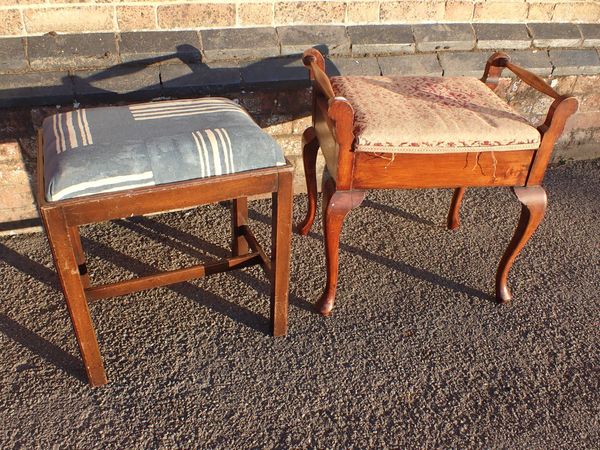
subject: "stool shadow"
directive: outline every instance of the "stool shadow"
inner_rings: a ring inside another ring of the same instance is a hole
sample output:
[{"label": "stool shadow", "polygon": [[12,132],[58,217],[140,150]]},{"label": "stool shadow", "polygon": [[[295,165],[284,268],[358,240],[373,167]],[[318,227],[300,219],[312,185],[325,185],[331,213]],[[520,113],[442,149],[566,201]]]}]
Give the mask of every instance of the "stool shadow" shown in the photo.
[{"label": "stool shadow", "polygon": [[[115,221],[116,224],[129,230],[148,237],[171,247],[198,259],[206,258],[207,254],[213,255],[218,258],[224,258],[230,256],[230,250],[209,242],[197,236],[193,235],[151,218],[147,217],[136,217],[131,219]],[[270,293],[270,284],[259,279],[244,271],[237,270],[229,272],[230,275],[246,284],[262,295],[269,297]],[[289,302],[298,308],[310,311],[314,310],[313,305],[290,292],[289,297]],[[271,221],[266,221],[269,226]]]},{"label": "stool shadow", "polygon": [[396,207],[391,206],[378,203],[371,200],[367,198],[362,202],[361,207],[366,207],[378,210],[385,213],[401,217],[407,220],[417,223],[430,226],[436,226],[439,225],[430,220],[422,218],[416,215]]},{"label": "stool shadow", "polygon": [[[37,355],[64,372],[79,379],[83,382],[87,382],[80,360],[43,337],[27,328],[5,314],[0,312],[0,331],[10,339]],[[0,260],[44,284],[52,289],[60,292],[60,286],[55,272],[41,264],[19,253],[0,243]]]},{"label": "stool shadow", "polygon": [[[269,327],[269,323],[268,319],[217,295],[192,284],[189,281],[166,286],[164,287],[180,295],[207,307],[216,312],[230,318],[264,334],[268,334]],[[117,250],[102,243],[92,240],[88,238],[82,237],[82,241],[86,250],[90,253],[100,257],[139,276],[141,276],[152,273],[156,273],[157,269]]]},{"label": "stool shadow", "polygon": [[4,314],[0,313],[0,331],[8,337],[42,358],[67,374],[76,378],[86,384],[87,380],[83,369],[81,360],[67,352],[51,342],[25,327],[16,321]]},{"label": "stool shadow", "polygon": [[[391,259],[345,243],[340,243],[340,250],[351,253],[372,261],[396,271],[402,272],[406,275],[446,288],[497,304],[495,298],[489,294],[461,283],[431,272],[400,261]],[[264,222],[268,222],[268,217],[254,210],[250,210],[249,215],[252,219]],[[308,234],[309,237],[323,241],[323,235],[310,230]],[[417,218],[419,223],[425,223],[429,224],[429,222],[423,219]],[[323,262],[323,270],[325,270],[325,265]],[[413,216],[409,214],[409,218]]]}]

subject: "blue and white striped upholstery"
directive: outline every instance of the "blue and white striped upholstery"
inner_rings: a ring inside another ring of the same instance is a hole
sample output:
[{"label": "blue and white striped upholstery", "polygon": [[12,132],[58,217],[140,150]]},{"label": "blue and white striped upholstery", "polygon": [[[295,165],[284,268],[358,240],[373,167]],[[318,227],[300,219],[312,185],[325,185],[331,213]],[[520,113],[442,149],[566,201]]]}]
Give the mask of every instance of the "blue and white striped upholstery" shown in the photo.
[{"label": "blue and white striped upholstery", "polygon": [[94,194],[234,173],[261,168],[285,165],[285,158],[279,145],[258,127],[246,111],[234,102],[223,98],[202,98],[204,99],[164,101],[125,106],[82,109],[50,116],[43,122],[45,194],[48,202]]}]

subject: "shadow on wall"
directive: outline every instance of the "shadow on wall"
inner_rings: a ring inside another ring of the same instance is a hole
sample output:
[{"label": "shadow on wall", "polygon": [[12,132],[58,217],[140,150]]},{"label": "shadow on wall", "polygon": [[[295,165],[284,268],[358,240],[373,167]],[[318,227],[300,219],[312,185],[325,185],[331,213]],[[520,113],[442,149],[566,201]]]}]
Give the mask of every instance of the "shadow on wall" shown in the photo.
[{"label": "shadow on wall", "polygon": [[[87,105],[146,100],[164,96],[175,97],[190,97],[204,95],[222,95],[231,96],[248,91],[278,91],[294,89],[305,89],[309,87],[308,70],[302,65],[301,54],[266,58],[253,62],[235,61],[209,63],[202,61],[201,51],[191,45],[184,44],[176,47],[176,52],[168,55],[131,61],[112,66],[86,77],[81,77],[75,73],[61,78],[60,83],[31,86],[0,90],[0,107],[38,106],[77,103],[83,103]],[[339,69],[332,61],[328,60],[327,72],[331,75],[340,75]],[[324,45],[314,46],[325,55],[329,54],[328,46]],[[303,109],[308,113],[310,104]]]},{"label": "shadow on wall", "polygon": [[[191,45],[178,45],[174,53],[157,57],[141,59],[112,66],[84,77],[74,73],[59,79],[53,85],[49,76],[41,74],[43,82],[39,85],[5,90],[0,90],[0,115],[0,156],[4,162],[4,147],[12,156],[8,162],[11,168],[24,173],[19,188],[26,192],[15,194],[11,202],[0,199],[0,209],[9,208],[11,204],[28,206],[19,208],[20,214],[1,215],[0,233],[39,226],[34,202],[36,153],[35,129],[40,127],[44,118],[59,111],[66,112],[81,106],[89,107],[129,103],[167,97],[176,98],[188,98],[217,95],[235,99],[247,109],[261,127],[275,125],[308,116],[311,106],[308,72],[301,62],[301,53],[289,56],[267,58],[252,62],[234,61],[213,64],[202,62],[200,50]],[[341,73],[332,61],[328,61],[328,72],[333,75]],[[329,54],[328,46],[315,46],[325,55]]]}]

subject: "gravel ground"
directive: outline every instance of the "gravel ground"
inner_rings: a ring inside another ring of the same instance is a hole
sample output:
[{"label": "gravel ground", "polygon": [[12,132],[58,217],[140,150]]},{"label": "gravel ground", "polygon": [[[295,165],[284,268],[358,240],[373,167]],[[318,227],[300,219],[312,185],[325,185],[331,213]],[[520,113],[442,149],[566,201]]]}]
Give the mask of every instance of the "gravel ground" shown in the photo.
[{"label": "gravel ground", "polygon": [[[550,200],[546,219],[516,262],[509,281],[516,301],[510,307],[496,306],[492,297],[495,268],[516,224],[520,206],[508,189],[470,189],[464,199],[461,228],[453,233],[443,228],[451,194],[449,190],[371,192],[361,207],[350,214],[342,235],[340,284],[334,316],[324,319],[310,309],[324,285],[324,257],[320,222],[308,237],[294,236],[291,284],[290,329],[286,339],[268,336],[268,284],[257,267],[96,303],[91,306],[110,383],[102,388],[91,388],[85,383],[76,344],[44,236],[39,234],[0,238],[0,378],[0,448],[64,447],[91,448],[387,448],[598,448],[600,440],[600,306],[598,300],[600,248],[600,160],[568,164],[550,170],[545,181]],[[93,278],[106,281],[149,272],[151,267],[174,268],[201,258],[225,255],[229,240],[227,208],[217,205],[196,210],[87,226],[82,231]],[[268,236],[269,200],[251,202],[253,223],[263,243]],[[296,197],[295,221],[303,216],[305,196]]]}]

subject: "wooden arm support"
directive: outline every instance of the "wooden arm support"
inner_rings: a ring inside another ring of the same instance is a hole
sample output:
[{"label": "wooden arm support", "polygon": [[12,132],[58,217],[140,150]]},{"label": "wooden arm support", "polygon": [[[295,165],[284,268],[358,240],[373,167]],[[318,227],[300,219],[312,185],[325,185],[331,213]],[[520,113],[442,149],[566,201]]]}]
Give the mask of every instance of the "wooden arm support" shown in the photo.
[{"label": "wooden arm support", "polygon": [[542,137],[541,144],[535,155],[526,184],[531,185],[537,185],[541,183],[555,143],[562,133],[567,119],[578,110],[578,100],[573,97],[561,95],[557,92],[539,76],[521,67],[510,62],[510,56],[503,52],[495,52],[488,60],[481,81],[493,90],[497,87],[503,68],[507,68],[511,71],[521,80],[538,91],[553,98],[553,102],[542,125],[537,127]]},{"label": "wooden arm support", "polygon": [[354,111],[348,100],[342,97],[336,97],[329,78],[324,70],[325,65],[324,58],[317,49],[312,48],[305,51],[303,55],[303,62],[310,72],[310,78],[313,82],[313,100],[316,105],[317,95],[323,95],[327,102],[327,116],[333,123],[333,130],[334,138],[338,146],[338,165],[337,174],[331,174],[335,177],[337,189],[351,189],[352,181],[352,171],[354,155],[352,149],[354,138],[353,130],[354,126]]}]

